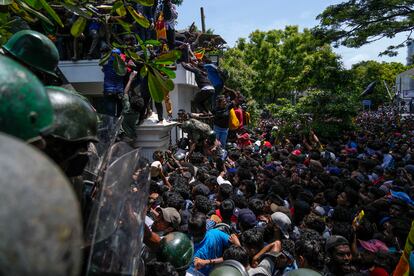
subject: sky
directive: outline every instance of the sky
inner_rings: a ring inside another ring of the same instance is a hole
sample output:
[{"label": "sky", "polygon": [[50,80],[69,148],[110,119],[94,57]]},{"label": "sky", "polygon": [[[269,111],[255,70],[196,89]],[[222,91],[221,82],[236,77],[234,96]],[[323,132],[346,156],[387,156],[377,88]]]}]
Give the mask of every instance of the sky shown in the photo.
[{"label": "sky", "polygon": [[[178,8],[179,16],[177,29],[186,29],[193,21],[201,30],[200,7],[204,8],[206,20],[206,28],[212,28],[216,34],[221,35],[228,43],[230,47],[234,46],[238,38],[242,37],[247,38],[250,33],[256,30],[266,31],[273,29],[282,29],[287,25],[298,25],[301,29],[313,27],[318,24],[316,16],[324,10],[327,6],[344,2],[340,0],[233,0],[184,0],[183,4]],[[356,49],[343,47],[334,48],[334,51],[340,55],[346,68],[350,68],[354,64],[364,60],[391,61],[406,63],[407,50],[403,48],[399,50],[399,55],[395,57],[379,57],[378,54],[389,46],[404,41],[405,34],[397,35],[393,40],[387,39],[383,39],[377,42]]]}]

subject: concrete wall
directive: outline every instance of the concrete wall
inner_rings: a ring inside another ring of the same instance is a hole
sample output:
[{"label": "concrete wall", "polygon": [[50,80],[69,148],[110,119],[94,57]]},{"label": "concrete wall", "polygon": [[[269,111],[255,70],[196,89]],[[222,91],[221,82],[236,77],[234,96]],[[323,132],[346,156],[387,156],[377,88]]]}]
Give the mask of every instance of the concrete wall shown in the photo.
[{"label": "concrete wall", "polygon": [[[79,92],[94,99],[94,102],[99,110],[103,89],[103,83],[104,75],[99,64],[99,60],[82,60],[77,62],[69,61],[60,61],[59,68],[73,87]],[[157,117],[154,113],[153,116],[147,120],[137,129],[138,133],[138,144],[142,149],[142,153],[148,160],[152,160],[152,154],[156,149],[165,150],[169,147],[170,135],[172,144],[175,144],[176,141],[183,136],[182,130],[173,123],[164,122],[156,124]],[[170,97],[173,107],[173,117],[176,118],[179,109],[183,109],[187,112],[191,112],[191,103],[198,89],[195,82],[195,78],[194,74],[186,70],[179,64],[176,71],[176,77],[174,81],[175,86],[174,90],[170,92]],[[165,105],[163,105],[165,117],[166,116]],[[155,107],[152,108],[155,112]]]}]

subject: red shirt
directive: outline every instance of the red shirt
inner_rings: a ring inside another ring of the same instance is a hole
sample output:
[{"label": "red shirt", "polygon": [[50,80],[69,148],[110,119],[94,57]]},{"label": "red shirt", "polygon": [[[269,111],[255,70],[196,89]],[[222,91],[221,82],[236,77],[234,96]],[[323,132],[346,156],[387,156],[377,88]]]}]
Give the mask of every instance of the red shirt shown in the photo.
[{"label": "red shirt", "polygon": [[239,128],[242,128],[244,126],[243,117],[243,110],[239,107],[240,108],[236,108],[234,109],[236,117],[238,118],[239,122]]}]

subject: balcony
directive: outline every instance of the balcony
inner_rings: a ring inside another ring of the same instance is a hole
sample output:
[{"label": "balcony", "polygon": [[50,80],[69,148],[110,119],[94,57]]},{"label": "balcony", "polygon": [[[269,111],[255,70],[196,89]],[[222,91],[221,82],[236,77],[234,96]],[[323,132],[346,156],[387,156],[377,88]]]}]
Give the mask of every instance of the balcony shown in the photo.
[{"label": "balcony", "polygon": [[[99,60],[80,60],[75,62],[71,61],[59,61],[59,68],[67,79],[77,91],[85,95],[90,96],[97,96],[102,94],[102,91],[104,75],[99,64]],[[196,86],[194,74],[186,70],[179,64],[176,71],[176,78],[174,82],[177,88],[181,85],[187,86],[194,87]]]}]

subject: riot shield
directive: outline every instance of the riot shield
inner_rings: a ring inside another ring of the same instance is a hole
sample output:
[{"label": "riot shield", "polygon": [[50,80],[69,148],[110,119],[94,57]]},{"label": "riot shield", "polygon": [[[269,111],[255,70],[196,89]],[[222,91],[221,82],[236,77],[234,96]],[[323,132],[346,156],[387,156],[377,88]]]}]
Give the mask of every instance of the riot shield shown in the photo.
[{"label": "riot shield", "polygon": [[104,165],[106,156],[109,150],[114,143],[118,135],[123,121],[123,117],[118,118],[102,114],[98,114],[98,128],[97,135],[99,142],[90,146],[89,153],[89,161],[85,169],[84,174],[84,179],[94,182],[99,174],[99,173]]},{"label": "riot shield", "polygon": [[86,275],[140,275],[144,272],[140,269],[140,254],[142,246],[147,201],[149,189],[149,170],[148,161],[140,156],[140,149],[127,152],[115,160],[116,153],[121,154],[126,148],[120,142],[117,147],[112,147],[109,154],[114,160],[107,168],[99,193],[95,201],[86,229],[86,250],[89,251],[86,267]]}]

